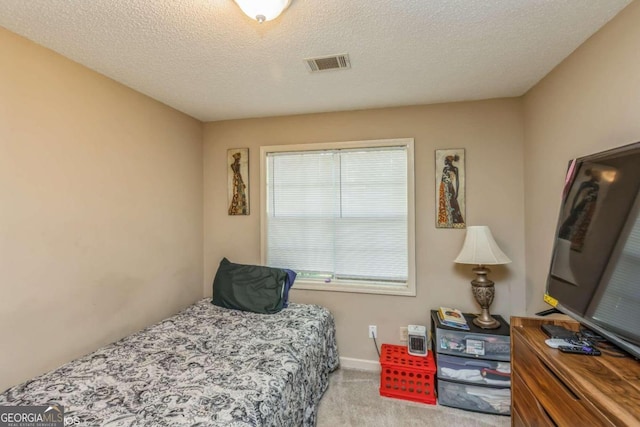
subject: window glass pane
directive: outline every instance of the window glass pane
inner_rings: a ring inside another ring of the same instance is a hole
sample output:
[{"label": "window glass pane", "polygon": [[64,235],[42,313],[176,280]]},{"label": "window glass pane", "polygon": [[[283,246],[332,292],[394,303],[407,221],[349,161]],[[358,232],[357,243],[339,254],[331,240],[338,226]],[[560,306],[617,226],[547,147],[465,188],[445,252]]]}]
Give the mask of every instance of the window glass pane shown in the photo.
[{"label": "window glass pane", "polygon": [[407,277],[407,223],[406,218],[387,218],[361,219],[345,218],[337,222],[336,243],[336,275],[349,278],[375,278],[379,280],[406,281]]},{"label": "window glass pane", "polygon": [[267,262],[271,267],[288,268],[298,272],[306,271],[311,272],[333,272],[335,253],[332,238],[334,234],[335,223],[334,219],[311,218],[278,217],[269,219],[268,232],[268,255]]},{"label": "window glass pane", "polygon": [[337,198],[336,166],[334,154],[330,152],[313,152],[309,153],[284,153],[273,156],[272,160],[271,179],[269,195],[272,199],[270,204],[271,208],[270,216],[279,217],[332,217],[336,215],[337,207]]},{"label": "window glass pane", "polygon": [[341,154],[341,185],[342,207],[341,213],[343,217],[367,217],[406,216],[407,208],[407,184],[406,151],[398,149],[386,150],[347,152]]},{"label": "window glass pane", "polygon": [[338,191],[336,179],[336,164],[334,152],[303,152],[301,153],[281,153],[271,156],[268,187],[268,245],[267,263],[272,266],[292,269],[299,272],[333,272],[335,253],[332,238],[334,232],[338,201],[337,197]]}]

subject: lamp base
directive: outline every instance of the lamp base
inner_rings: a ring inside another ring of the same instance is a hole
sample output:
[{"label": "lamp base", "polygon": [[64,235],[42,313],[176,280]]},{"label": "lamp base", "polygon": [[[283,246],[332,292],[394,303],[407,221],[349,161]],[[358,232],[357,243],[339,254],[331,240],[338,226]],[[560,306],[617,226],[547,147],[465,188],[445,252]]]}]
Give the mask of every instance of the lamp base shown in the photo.
[{"label": "lamp base", "polygon": [[495,319],[490,315],[489,308],[494,298],[495,291],[494,286],[494,282],[488,279],[487,275],[491,270],[482,265],[480,265],[472,270],[477,274],[476,279],[471,282],[473,295],[481,308],[481,312],[473,321],[474,324],[479,327],[485,329],[495,329],[500,327],[500,322]]},{"label": "lamp base", "polygon": [[477,326],[483,329],[495,329],[500,327],[501,323],[491,316],[489,316],[489,320],[483,319],[481,319],[480,316],[477,317],[473,319],[473,323]]}]

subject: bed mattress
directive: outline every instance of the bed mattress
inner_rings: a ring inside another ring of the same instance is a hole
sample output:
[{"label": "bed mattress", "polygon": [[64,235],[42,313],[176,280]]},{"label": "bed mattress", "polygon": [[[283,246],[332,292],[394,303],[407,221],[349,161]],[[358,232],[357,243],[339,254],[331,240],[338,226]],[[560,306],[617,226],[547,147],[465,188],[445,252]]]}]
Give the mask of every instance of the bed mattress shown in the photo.
[{"label": "bed mattress", "polygon": [[222,308],[213,305],[206,298],[174,316],[43,375],[9,389],[0,395],[0,405],[45,405],[55,403],[64,406],[65,416],[87,426],[308,426],[315,425],[317,405],[328,385],[328,375],[339,366],[334,320],[329,310],[319,306],[290,303],[289,307],[276,314],[265,315]]}]

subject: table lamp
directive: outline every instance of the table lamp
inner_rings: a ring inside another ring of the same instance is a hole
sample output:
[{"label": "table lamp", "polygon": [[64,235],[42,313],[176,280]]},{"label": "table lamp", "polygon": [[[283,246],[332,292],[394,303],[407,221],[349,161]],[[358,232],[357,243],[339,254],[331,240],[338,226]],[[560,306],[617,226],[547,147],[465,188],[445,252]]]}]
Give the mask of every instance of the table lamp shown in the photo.
[{"label": "table lamp", "polygon": [[487,226],[468,226],[467,232],[463,247],[461,251],[454,262],[462,264],[473,264],[478,265],[472,270],[478,276],[471,282],[473,295],[481,308],[481,312],[472,322],[477,326],[484,329],[494,329],[500,327],[500,322],[495,319],[490,315],[489,308],[494,298],[495,291],[494,286],[494,282],[488,279],[487,274],[491,271],[485,265],[497,265],[510,263],[511,261],[502,251],[498,246],[494,239],[490,230]]}]

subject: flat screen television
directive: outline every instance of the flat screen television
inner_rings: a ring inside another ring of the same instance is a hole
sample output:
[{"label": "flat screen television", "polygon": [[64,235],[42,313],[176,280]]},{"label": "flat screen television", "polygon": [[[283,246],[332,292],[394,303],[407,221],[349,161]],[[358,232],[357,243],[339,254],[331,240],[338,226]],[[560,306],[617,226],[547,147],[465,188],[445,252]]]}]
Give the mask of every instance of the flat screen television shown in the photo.
[{"label": "flat screen television", "polygon": [[639,359],[640,356],[640,142],[575,159],[569,163],[555,237],[554,245],[546,287],[545,301],[560,311],[572,317]]}]

